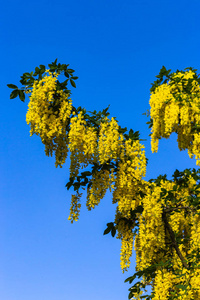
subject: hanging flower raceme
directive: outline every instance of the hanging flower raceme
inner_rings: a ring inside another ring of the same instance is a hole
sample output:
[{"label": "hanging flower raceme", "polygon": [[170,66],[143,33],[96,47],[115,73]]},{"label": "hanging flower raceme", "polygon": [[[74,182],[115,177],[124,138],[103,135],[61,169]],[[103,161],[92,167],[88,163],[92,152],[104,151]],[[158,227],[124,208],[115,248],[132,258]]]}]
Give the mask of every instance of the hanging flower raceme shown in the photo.
[{"label": "hanging flower raceme", "polygon": [[195,71],[190,70],[183,72],[177,72],[171,75],[169,80],[155,88],[150,97],[150,107],[151,105],[150,115],[153,121],[151,141],[152,152],[157,152],[159,139],[163,137],[168,138],[172,132],[176,132],[178,135],[178,145],[180,150],[188,149],[188,153],[191,158],[195,155],[197,165],[200,165],[200,130],[199,132],[200,124],[200,86]]},{"label": "hanging flower raceme", "polygon": [[31,126],[30,134],[33,135],[34,133],[40,136],[43,144],[45,145],[45,151],[47,155],[51,155],[55,152],[56,163],[54,164],[57,166],[61,166],[65,161],[67,156],[68,148],[68,140],[66,131],[66,127],[68,124],[72,109],[72,102],[68,94],[61,90],[56,90],[57,84],[57,80],[58,74],[47,71],[42,80],[35,80],[33,84],[33,88],[30,97],[30,101],[28,105],[28,111],[26,117],[26,121]]},{"label": "hanging flower raceme", "polygon": [[[90,166],[99,166],[93,169],[87,190],[87,208],[90,210],[100,203],[101,199],[105,196],[107,189],[111,191],[113,198],[113,203],[118,203],[118,208],[122,216],[126,217],[130,214],[130,210],[135,208],[140,201],[138,195],[142,185],[140,182],[145,175],[146,169],[146,161],[144,148],[137,139],[133,140],[124,137],[115,118],[102,117],[98,126],[97,124],[89,118],[85,116],[84,110],[77,111],[72,107],[72,103],[68,94],[58,87],[58,73],[53,73],[47,70],[42,79],[34,81],[30,97],[29,108],[27,114],[27,123],[30,124],[31,129],[30,133],[39,135],[45,147],[45,151],[47,155],[53,155],[55,152],[56,166],[64,164],[69,149],[70,153],[70,178],[73,183],[80,175],[80,170]],[[82,194],[76,185],[75,193],[72,197],[69,219],[73,222],[78,220],[81,205],[80,200]],[[129,242],[129,247],[126,252],[125,240],[132,241],[133,237],[129,229],[130,239],[123,234],[122,241],[121,264],[123,269],[126,269],[130,264],[129,260],[133,242]],[[107,167],[111,163],[113,168]],[[76,183],[79,185],[80,180]]]},{"label": "hanging flower raceme", "polygon": [[[160,200],[160,196],[161,188],[157,187],[152,184],[147,191],[146,195],[143,199],[143,207],[144,209],[142,213],[139,218],[139,233],[137,238],[137,242],[135,244],[136,256],[137,266],[137,270],[144,269],[148,267],[159,257],[161,260],[164,255],[164,252],[159,250],[162,250],[165,243],[165,232],[163,223],[162,218],[162,204]],[[157,253],[160,252],[160,255]]]},{"label": "hanging flower raceme", "polygon": [[107,191],[107,190],[110,186],[110,172],[107,170],[100,170],[102,171],[98,171],[94,172],[94,173],[91,180],[91,185],[87,190],[87,203],[86,203],[88,210],[90,210],[100,203],[100,200],[103,199]]},{"label": "hanging flower raceme", "polygon": [[82,195],[82,193],[77,192],[77,193],[72,195],[71,200],[70,214],[68,218],[71,222],[72,224],[74,221],[78,221],[81,206],[80,199]]},{"label": "hanging flower raceme", "polygon": [[[174,294],[180,296],[176,299],[192,299],[190,300],[200,299],[199,271],[200,269],[198,252],[200,234],[199,230],[200,226],[200,219],[199,215],[200,211],[191,205],[193,196],[195,200],[199,195],[198,189],[193,195],[197,185],[194,174],[191,173],[184,182],[184,174],[178,186],[176,181],[162,180],[158,183],[150,182],[146,185],[146,191],[142,200],[143,206],[143,212],[139,215],[138,220],[139,224],[135,239],[136,263],[136,270],[141,271],[154,265],[156,271],[155,276],[151,283],[155,299],[161,300],[164,299],[168,300]],[[186,289],[182,290],[181,288],[186,286]],[[190,270],[189,266],[193,266]],[[146,280],[144,275],[144,281]]]},{"label": "hanging flower raceme", "polygon": [[123,148],[123,137],[119,132],[119,126],[116,120],[113,117],[110,121],[108,118],[105,118],[101,124],[99,136],[98,148],[99,156],[99,162],[102,164],[108,161],[109,160],[114,160],[116,161],[118,159]]},{"label": "hanging flower raceme", "polygon": [[143,183],[142,179],[146,173],[146,159],[145,155],[144,146],[140,144],[139,140],[133,141],[127,140],[124,144],[124,148],[121,154],[121,160],[118,166],[118,171],[116,175],[115,189],[113,192],[113,200],[117,199],[118,203],[119,211],[125,216],[130,215],[130,209],[134,210],[140,203],[141,198],[140,198],[139,194],[143,187]]},{"label": "hanging flower raceme", "polygon": [[126,224],[122,222],[120,222],[120,224],[118,226],[118,230],[121,236],[121,246],[120,259],[120,263],[122,271],[127,271],[130,266],[130,258],[132,257],[133,247],[133,239],[134,237],[132,229]]},{"label": "hanging flower raceme", "polygon": [[[146,170],[146,160],[144,146],[140,144],[139,140],[126,139],[121,132],[117,122],[113,117],[110,121],[107,117],[101,120],[99,127],[96,128],[88,125],[88,124],[82,111],[78,115],[74,115],[71,119],[69,135],[69,149],[71,153],[70,178],[78,178],[80,175],[80,169],[93,165],[93,170],[91,173],[91,178],[87,190],[87,208],[90,210],[99,204],[109,189],[113,199],[113,203],[117,203],[117,209],[122,217],[129,217],[131,209],[133,210],[140,204],[141,200],[140,193],[143,189],[144,181],[141,179],[145,176]],[[130,258],[132,254],[133,238],[132,228],[125,230],[126,225],[121,223],[119,230],[121,233],[120,237],[122,241],[121,256],[121,266],[124,272],[130,264]],[[77,207],[77,198],[72,196],[70,220],[77,220],[78,214],[74,214],[74,207]],[[108,167],[110,163],[114,167]],[[76,183],[79,184],[80,180]]]},{"label": "hanging flower raceme", "polygon": [[[61,72],[52,72],[48,70],[43,71],[43,76],[39,75],[39,79],[35,79],[32,86],[30,98],[26,120],[31,127],[30,132],[31,135],[35,134],[39,135],[45,147],[45,151],[47,155],[51,155],[55,154],[56,166],[62,166],[67,157],[68,151],[70,151],[70,178],[71,186],[74,186],[75,193],[72,196],[69,220],[72,222],[78,220],[81,206],[80,199],[82,195],[80,191],[81,186],[80,182],[84,178],[87,188],[87,208],[90,210],[99,204],[109,189],[111,191],[113,203],[117,203],[117,210],[122,218],[130,217],[130,211],[135,209],[141,202],[140,192],[143,190],[144,181],[141,179],[145,176],[146,170],[146,159],[144,150],[144,146],[140,144],[138,135],[134,136],[133,132],[125,135],[115,118],[109,119],[105,109],[101,117],[97,114],[87,115],[84,109],[77,110],[72,106],[72,102],[66,89],[62,88],[64,83],[58,82],[58,76]],[[129,267],[132,253],[133,243],[133,235],[132,228],[127,227],[127,223],[119,222],[118,226],[119,236],[122,240],[121,257],[121,266],[124,271]],[[90,178],[86,180],[82,175],[81,169],[89,168]]]}]

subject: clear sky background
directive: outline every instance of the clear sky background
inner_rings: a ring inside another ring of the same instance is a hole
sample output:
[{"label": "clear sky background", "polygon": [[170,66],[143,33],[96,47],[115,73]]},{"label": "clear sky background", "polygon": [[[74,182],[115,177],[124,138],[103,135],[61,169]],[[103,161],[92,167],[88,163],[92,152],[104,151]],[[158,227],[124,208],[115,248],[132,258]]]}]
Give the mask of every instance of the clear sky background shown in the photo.
[{"label": "clear sky background", "polygon": [[0,300],[72,300],[76,299],[87,300],[127,300],[129,284],[122,282],[135,271],[134,255],[129,273],[122,274],[120,267],[120,241],[103,235],[107,222],[113,221],[115,207],[111,203],[111,198],[108,193],[98,207],[89,213],[83,205],[79,222],[72,225],[68,220],[71,192],[65,189],[69,174],[69,160],[62,169],[54,167],[54,158],[45,157],[44,147],[37,136],[30,137],[29,128],[25,121],[27,106],[18,99],[10,100],[8,94],[12,91],[6,87],[8,83],[18,84],[20,77],[23,73],[32,71],[37,65],[50,63],[57,58],[59,62],[69,64],[79,78],[77,82],[77,88],[73,90],[72,98],[75,106],[82,106],[89,110],[100,110],[110,105],[111,116],[115,116],[121,126],[140,130],[141,138],[145,139],[146,154],[149,159],[147,171],[147,179],[166,173],[170,176],[176,168],[180,170],[196,166],[194,160],[189,159],[186,151],[179,152],[174,134],[169,140],[161,140],[157,154],[151,154],[150,147],[149,131],[146,117],[142,115],[149,107],[149,88],[163,65],[174,71],[191,66],[200,69],[200,4],[199,0],[150,1],[146,0],[91,0],[83,1],[53,0],[19,1],[10,0],[1,3],[0,18],[0,38],[1,70],[0,74],[1,116],[0,121],[1,133],[0,162],[1,166],[0,181]]}]

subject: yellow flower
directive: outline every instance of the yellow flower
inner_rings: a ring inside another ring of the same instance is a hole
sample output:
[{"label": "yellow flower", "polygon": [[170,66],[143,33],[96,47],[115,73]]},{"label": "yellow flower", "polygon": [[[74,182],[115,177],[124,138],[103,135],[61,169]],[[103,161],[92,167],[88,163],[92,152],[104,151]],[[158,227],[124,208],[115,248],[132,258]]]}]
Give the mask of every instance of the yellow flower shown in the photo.
[{"label": "yellow flower", "polygon": [[55,156],[56,160],[55,165],[58,166],[62,166],[66,159],[68,151],[68,146],[67,148],[68,140],[66,131],[66,127],[68,124],[71,113],[72,107],[72,102],[70,98],[69,100],[69,95],[61,91],[56,91],[57,74],[53,74],[47,70],[45,76],[40,80],[34,82],[32,92],[30,96],[30,101],[28,105],[28,111],[26,117],[26,122],[31,125],[30,134],[33,135],[34,133],[40,136],[42,142],[45,146],[45,152],[47,156],[51,155],[52,156],[55,151]]},{"label": "yellow flower", "polygon": [[[157,152],[159,139],[163,137],[168,138],[172,132],[176,132],[178,135],[178,146],[180,150],[188,149],[188,153],[191,158],[195,155],[197,165],[200,165],[200,133],[193,128],[193,125],[200,126],[200,87],[195,78],[195,73],[190,70],[183,73],[181,72],[175,73],[170,81],[157,87],[150,97],[150,104],[151,108],[150,115],[153,120],[151,139],[151,144],[152,152]],[[186,87],[190,80],[192,80],[191,89],[188,93]],[[177,78],[180,81],[176,82]]]}]

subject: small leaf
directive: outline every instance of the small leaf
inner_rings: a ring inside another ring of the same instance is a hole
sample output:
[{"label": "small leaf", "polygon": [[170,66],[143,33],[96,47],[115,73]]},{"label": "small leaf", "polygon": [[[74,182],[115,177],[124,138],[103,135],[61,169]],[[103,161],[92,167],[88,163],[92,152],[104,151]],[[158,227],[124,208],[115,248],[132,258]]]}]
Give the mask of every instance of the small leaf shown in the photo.
[{"label": "small leaf", "polygon": [[128,298],[129,300],[132,299],[133,295],[134,296],[132,292],[130,292],[128,296]]},{"label": "small leaf", "polygon": [[35,69],[36,74],[37,73],[41,72],[40,71],[40,70],[37,66]]},{"label": "small leaf", "polygon": [[127,278],[124,282],[126,283],[127,282],[132,283],[133,279],[134,281],[136,277],[136,275],[134,275],[132,276]]},{"label": "small leaf", "polygon": [[65,71],[64,74],[68,79],[69,77],[69,75],[67,71]]},{"label": "small leaf", "polygon": [[12,84],[7,84],[8,87],[14,89],[18,89],[18,87],[16,85]]},{"label": "small leaf", "polygon": [[108,224],[107,222],[107,227],[104,231],[104,235],[109,233],[112,229],[114,227],[114,223],[113,222],[109,222]]},{"label": "small leaf", "polygon": [[16,89],[12,91],[10,95],[10,99],[12,99],[16,98],[19,94],[19,90],[17,89]]},{"label": "small leaf", "polygon": [[186,290],[187,288],[188,287],[181,284],[179,284],[175,286],[179,289]]},{"label": "small leaf", "polygon": [[108,234],[111,230],[110,226],[109,228],[108,226],[104,231],[103,235],[104,233],[104,235]]},{"label": "small leaf", "polygon": [[90,176],[93,174],[89,171],[85,171],[81,173],[82,178],[83,177]]},{"label": "small leaf", "polygon": [[45,65],[40,65],[40,69],[44,69],[45,71]]},{"label": "small leaf", "polygon": [[76,88],[76,85],[74,81],[70,78],[70,82],[73,87]]},{"label": "small leaf", "polygon": [[113,225],[113,229],[112,227],[111,233],[112,237],[114,237],[116,233],[116,229]]},{"label": "small leaf", "polygon": [[23,91],[21,90],[19,90],[19,96],[20,100],[24,102],[25,100],[25,95]]}]

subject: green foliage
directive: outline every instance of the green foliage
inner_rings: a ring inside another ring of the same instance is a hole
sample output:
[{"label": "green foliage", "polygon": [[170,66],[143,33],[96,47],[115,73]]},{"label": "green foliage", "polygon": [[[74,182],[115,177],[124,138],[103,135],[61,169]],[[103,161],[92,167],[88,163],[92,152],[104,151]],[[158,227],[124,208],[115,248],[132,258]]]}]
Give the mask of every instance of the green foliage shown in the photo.
[{"label": "green foliage", "polygon": [[[19,88],[16,85],[12,84],[7,84],[8,88],[15,89],[11,92],[10,96],[10,99],[13,99],[19,96],[20,100],[24,102],[25,100],[25,94],[26,92],[31,90],[33,86],[34,81],[37,81],[42,79],[45,73],[46,69],[45,65],[41,65],[38,67],[36,67],[34,73],[33,71],[29,73],[25,72],[21,77],[20,82],[22,86],[23,87]],[[57,58],[55,61],[50,64],[48,64],[49,70],[49,71],[53,73],[56,72],[56,73],[64,75],[67,79],[62,82],[57,81],[57,90],[62,90],[71,95],[71,91],[72,90],[68,89],[68,84],[70,81],[71,86],[75,88],[76,88],[75,80],[79,79],[77,78],[79,77],[72,75],[75,71],[72,69],[68,68],[69,64],[63,64],[57,63]]]},{"label": "green foliage", "polygon": [[[177,68],[176,72],[171,72],[171,69],[168,70],[163,66],[160,71],[156,78],[159,78],[150,85],[152,85],[151,90],[150,88],[151,93],[155,92],[156,88],[161,85],[169,82],[172,86],[174,83],[178,83],[182,82],[182,84],[183,92],[190,93],[192,88],[192,84],[193,80],[197,81],[199,85],[200,83],[200,78],[198,73],[197,75],[197,69],[191,68],[191,67],[183,69],[185,70],[183,71],[179,71]],[[192,79],[186,80],[185,79],[178,77],[180,78],[175,77],[174,75],[179,72],[184,74],[187,70],[188,72],[190,70],[194,72],[194,75]],[[181,99],[177,93],[177,91],[175,91],[173,95],[179,100]],[[187,85],[184,84],[187,83]]]},{"label": "green foliage", "polygon": [[104,235],[105,235],[111,232],[112,237],[114,237],[116,233],[116,225],[115,227],[114,222],[109,222],[111,223],[107,223],[107,227],[104,231]]},{"label": "green foliage", "polygon": [[170,78],[171,78],[171,73],[170,75],[171,70],[172,69],[168,70],[163,66],[160,71],[158,75],[157,74],[156,78],[159,78],[151,84],[152,86],[150,90],[151,93],[153,93],[157,87],[164,83],[167,83]]}]

